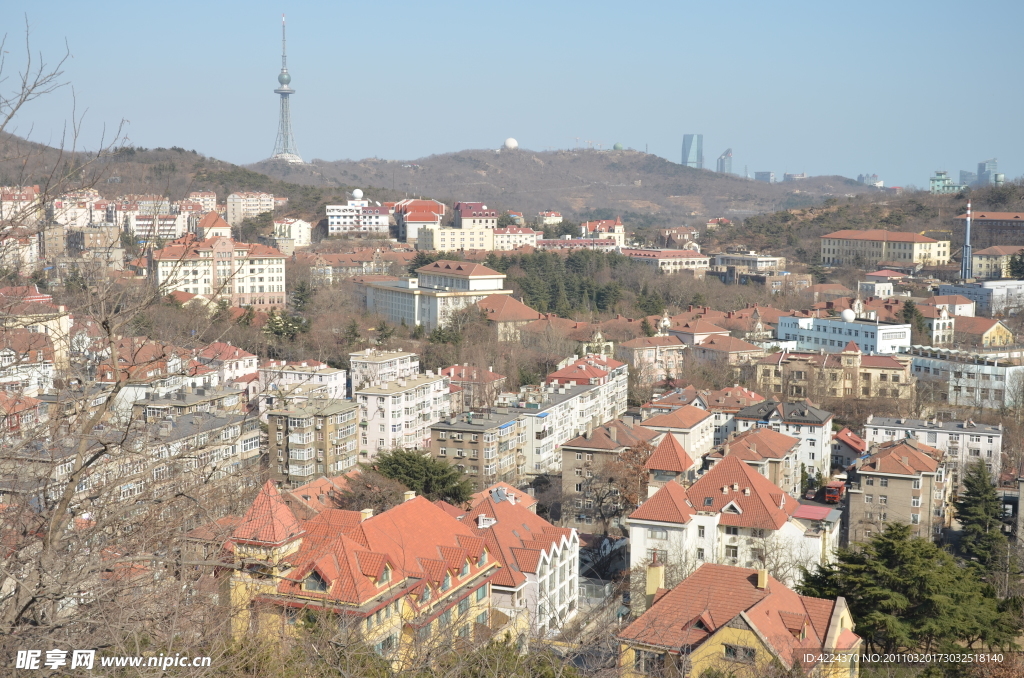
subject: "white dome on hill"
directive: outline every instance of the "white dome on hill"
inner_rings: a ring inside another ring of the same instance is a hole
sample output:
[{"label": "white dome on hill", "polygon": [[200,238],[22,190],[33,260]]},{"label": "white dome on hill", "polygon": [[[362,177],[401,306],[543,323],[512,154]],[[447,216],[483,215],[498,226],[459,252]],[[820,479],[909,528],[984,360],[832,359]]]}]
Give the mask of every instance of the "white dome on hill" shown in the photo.
[{"label": "white dome on hill", "polygon": [[855,312],[851,309],[844,309],[841,313],[842,320],[846,322],[853,322],[856,318]]},{"label": "white dome on hill", "polygon": [[518,148],[518,143],[516,139],[510,137],[505,140],[504,145],[505,150],[514,150]]},{"label": "white dome on hill", "polygon": [[364,194],[362,190],[357,188],[352,191],[352,197],[357,200],[362,199]]}]

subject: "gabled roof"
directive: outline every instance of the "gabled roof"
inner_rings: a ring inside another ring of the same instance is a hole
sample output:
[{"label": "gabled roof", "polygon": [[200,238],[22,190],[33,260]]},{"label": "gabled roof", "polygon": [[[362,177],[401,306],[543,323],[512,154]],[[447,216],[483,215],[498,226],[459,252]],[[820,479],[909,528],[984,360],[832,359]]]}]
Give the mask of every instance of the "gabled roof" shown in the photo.
[{"label": "gabled roof", "polygon": [[846,229],[819,236],[822,238],[856,240],[866,240],[873,241],[877,240],[891,242],[935,243],[937,240],[912,232],[900,232],[881,229],[866,229],[862,230]]},{"label": "gabled roof", "polygon": [[197,352],[198,357],[213,360],[232,360],[252,358],[257,357],[251,353],[225,342],[214,342],[200,349]]},{"label": "gabled roof", "polygon": [[270,545],[282,545],[302,535],[303,529],[295,515],[285,503],[275,484],[269,479],[263,486],[232,535],[232,540],[236,542]]},{"label": "gabled roof", "polygon": [[995,256],[1001,256],[1014,255],[1024,250],[1024,245],[1008,246],[998,246],[992,246],[984,249],[973,251],[974,256],[982,255]]},{"label": "gabled roof", "polygon": [[679,473],[684,473],[692,469],[695,463],[673,434],[666,434],[645,463],[645,467],[649,470],[668,471]]},{"label": "gabled roof", "polygon": [[[698,511],[720,513],[720,524],[744,527],[778,530],[786,523],[798,505],[797,501],[736,455],[727,455],[689,488],[688,495]],[[730,507],[739,507],[739,512],[733,512]]]},{"label": "gabled roof", "polygon": [[486,313],[489,321],[500,322],[534,321],[541,317],[540,313],[515,299],[510,295],[495,295],[485,297],[477,302],[477,306]]},{"label": "gabled roof", "polygon": [[416,269],[417,273],[424,274],[435,274],[462,277],[483,277],[500,276],[504,277],[504,274],[479,264],[460,261],[440,260]]},{"label": "gabled roof", "polygon": [[620,346],[624,348],[645,348],[665,346],[674,347],[684,347],[685,345],[677,336],[661,336],[647,337],[645,336],[621,343]]},{"label": "gabled roof", "polygon": [[833,435],[833,439],[845,444],[854,450],[861,453],[865,452],[868,448],[868,444],[864,439],[857,435],[846,426],[840,431]]},{"label": "gabled roof", "polygon": [[709,322],[697,319],[689,321],[678,327],[672,327],[673,331],[679,332],[685,334],[720,334],[729,335],[729,330]]},{"label": "gabled roof", "polygon": [[734,454],[745,461],[753,461],[757,462],[767,459],[782,459],[795,451],[800,443],[800,439],[776,431],[770,428],[754,428],[743,432],[726,441],[721,452],[710,455],[716,458]]},{"label": "gabled roof", "polygon": [[687,490],[677,483],[669,481],[628,516],[632,520],[645,520],[659,522],[679,524],[686,524],[697,511],[688,496]]},{"label": "gabled roof", "polygon": [[801,403],[780,403],[773,401],[766,401],[742,409],[735,414],[736,418],[746,419],[767,420],[776,412],[784,422],[817,425],[822,425],[832,418],[832,414],[816,407],[807,402]]},{"label": "gabled roof", "polygon": [[991,318],[962,316],[955,316],[955,333],[960,334],[966,334],[980,337],[994,328],[997,324],[1001,324],[1000,320]]},{"label": "gabled roof", "polygon": [[632,426],[619,419],[615,419],[593,429],[589,435],[582,435],[572,439],[563,444],[563,447],[612,451],[627,447],[631,447],[642,441],[648,442],[661,434],[644,426],[638,425]]},{"label": "gabled roof", "polygon": [[472,495],[470,502],[471,507],[483,501],[497,492],[502,501],[508,501],[510,496],[515,503],[519,504],[529,509],[538,503],[537,500],[526,492],[514,487],[507,483],[500,481],[485,489]]},{"label": "gabled roof", "polygon": [[763,349],[744,340],[729,336],[709,336],[695,346],[705,350],[728,353],[762,352]]},{"label": "gabled roof", "polygon": [[648,427],[687,430],[691,429],[698,424],[711,416],[711,412],[689,405],[684,405],[670,412],[656,415],[644,421],[643,425]]},{"label": "gabled roof", "polygon": [[878,473],[913,476],[922,473],[935,473],[943,456],[942,451],[913,439],[886,441],[876,446],[874,451],[858,470],[862,473]]}]

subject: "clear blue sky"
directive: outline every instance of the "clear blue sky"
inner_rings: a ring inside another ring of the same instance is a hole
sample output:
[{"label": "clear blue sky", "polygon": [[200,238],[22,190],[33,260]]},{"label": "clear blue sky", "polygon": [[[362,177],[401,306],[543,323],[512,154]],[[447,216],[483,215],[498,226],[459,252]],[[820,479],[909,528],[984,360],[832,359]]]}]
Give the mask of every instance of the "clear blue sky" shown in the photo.
[{"label": "clear blue sky", "polygon": [[[903,0],[848,2],[485,2],[379,0],[369,3],[180,0],[172,3],[103,1],[98,3],[6,0],[3,14],[11,66],[21,62],[19,16],[28,14],[35,50],[57,56],[66,38],[73,56],[65,70],[85,117],[85,145],[95,147],[100,129],[126,118],[131,143],[147,147],[177,145],[237,163],[254,162],[271,154],[277,126],[276,76],[280,66],[280,13],[288,15],[293,120],[298,149],[305,159],[411,158],[469,148],[495,148],[509,135],[531,150],[572,147],[576,137],[644,149],[678,162],[683,133],[702,132],[708,167],[727,146],[734,149],[734,170],[855,175],[875,172],[890,185],[925,185],[933,169],[974,169],[978,161],[995,156],[1008,179],[1024,174],[1024,128],[1015,120],[1022,108],[1020,39],[1024,2],[1004,0],[979,3]],[[55,140],[72,112],[69,90],[28,107],[13,130],[43,142]]]}]

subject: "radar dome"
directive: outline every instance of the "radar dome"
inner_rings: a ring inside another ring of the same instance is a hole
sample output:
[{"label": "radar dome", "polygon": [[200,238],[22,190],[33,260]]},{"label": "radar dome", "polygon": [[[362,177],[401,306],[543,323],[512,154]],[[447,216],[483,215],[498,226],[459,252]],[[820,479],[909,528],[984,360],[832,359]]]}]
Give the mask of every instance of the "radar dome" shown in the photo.
[{"label": "radar dome", "polygon": [[362,190],[357,188],[352,191],[352,197],[357,200],[362,199],[363,197],[363,192]]},{"label": "radar dome", "polygon": [[289,73],[283,70],[278,76],[278,80],[281,85],[288,85],[291,81],[291,77]]},{"label": "radar dome", "polygon": [[504,145],[505,150],[514,150],[518,148],[518,143],[516,139],[510,137],[505,140]]},{"label": "radar dome", "polygon": [[613,147],[613,150],[619,151],[623,150],[624,146],[620,143],[615,143]]},{"label": "radar dome", "polygon": [[841,312],[841,317],[843,321],[848,322],[853,322],[856,318],[855,312],[851,309],[846,309]]}]

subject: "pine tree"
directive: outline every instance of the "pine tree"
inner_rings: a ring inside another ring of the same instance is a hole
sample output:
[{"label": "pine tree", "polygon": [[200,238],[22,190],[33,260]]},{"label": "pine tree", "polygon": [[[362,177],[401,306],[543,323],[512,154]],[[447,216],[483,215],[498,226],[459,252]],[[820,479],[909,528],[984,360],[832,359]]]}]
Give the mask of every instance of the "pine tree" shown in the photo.
[{"label": "pine tree", "polygon": [[640,329],[643,334],[648,337],[653,337],[656,333],[648,318],[644,317],[641,323]]},{"label": "pine tree", "polygon": [[991,481],[991,476],[984,462],[979,460],[966,468],[963,479],[964,491],[961,495],[957,508],[957,517],[962,526],[961,548],[965,554],[976,559],[987,568],[997,565],[1005,553],[1007,540],[1002,531],[1002,503]]},{"label": "pine tree", "polygon": [[395,480],[431,500],[444,500],[455,505],[460,505],[468,501],[472,493],[472,484],[457,468],[444,461],[425,456],[418,452],[398,449],[378,456],[373,465],[374,469],[385,477]]}]

